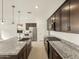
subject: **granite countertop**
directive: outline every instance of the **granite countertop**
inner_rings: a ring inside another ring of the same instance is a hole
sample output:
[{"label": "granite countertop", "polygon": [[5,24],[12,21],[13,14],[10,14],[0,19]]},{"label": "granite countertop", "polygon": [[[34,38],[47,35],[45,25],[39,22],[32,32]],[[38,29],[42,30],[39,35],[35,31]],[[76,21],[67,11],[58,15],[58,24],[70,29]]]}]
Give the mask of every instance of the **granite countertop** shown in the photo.
[{"label": "granite countertop", "polygon": [[15,38],[7,39],[9,40],[0,41],[0,55],[17,55],[21,50],[28,42],[29,41],[18,41],[18,38],[16,36]]},{"label": "granite countertop", "polygon": [[68,41],[49,41],[50,44],[57,52],[63,59],[79,59],[79,51],[75,48],[74,47],[73,49],[74,45],[72,47],[70,42],[70,44],[68,43],[66,42]]}]

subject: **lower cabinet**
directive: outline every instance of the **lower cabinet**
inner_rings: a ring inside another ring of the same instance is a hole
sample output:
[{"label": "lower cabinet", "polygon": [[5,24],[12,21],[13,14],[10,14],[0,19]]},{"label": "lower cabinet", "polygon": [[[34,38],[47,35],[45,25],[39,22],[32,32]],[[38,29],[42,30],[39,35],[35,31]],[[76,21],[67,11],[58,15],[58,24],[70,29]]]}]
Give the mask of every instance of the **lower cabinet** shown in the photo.
[{"label": "lower cabinet", "polygon": [[18,56],[18,59],[24,59],[24,55],[23,51],[21,51]]},{"label": "lower cabinet", "polygon": [[46,52],[48,53],[48,42],[45,38],[44,40],[44,44]]},{"label": "lower cabinet", "polygon": [[49,44],[49,48],[47,49],[49,49],[48,53],[48,57],[49,59],[53,59],[53,51],[51,46]]},{"label": "lower cabinet", "polygon": [[48,58],[51,59],[63,59],[61,57],[51,45],[49,43],[49,54],[48,52],[49,56]]},{"label": "lower cabinet", "polygon": [[29,55],[32,47],[31,44],[31,43],[30,41],[28,45],[27,43],[27,59]]},{"label": "lower cabinet", "polygon": [[18,55],[18,59],[28,59],[29,53],[30,55],[31,47],[31,42],[25,46],[20,52]]},{"label": "lower cabinet", "polygon": [[27,50],[25,46],[20,52],[18,55],[18,59],[27,59]]}]

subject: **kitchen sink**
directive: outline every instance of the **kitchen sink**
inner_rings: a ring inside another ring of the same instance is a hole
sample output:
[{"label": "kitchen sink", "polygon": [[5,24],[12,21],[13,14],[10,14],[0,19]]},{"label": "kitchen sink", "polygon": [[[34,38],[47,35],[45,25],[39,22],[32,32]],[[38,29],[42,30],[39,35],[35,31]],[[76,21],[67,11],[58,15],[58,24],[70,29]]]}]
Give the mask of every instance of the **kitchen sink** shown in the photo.
[{"label": "kitchen sink", "polygon": [[59,38],[53,37],[47,37],[48,41],[61,41]]}]

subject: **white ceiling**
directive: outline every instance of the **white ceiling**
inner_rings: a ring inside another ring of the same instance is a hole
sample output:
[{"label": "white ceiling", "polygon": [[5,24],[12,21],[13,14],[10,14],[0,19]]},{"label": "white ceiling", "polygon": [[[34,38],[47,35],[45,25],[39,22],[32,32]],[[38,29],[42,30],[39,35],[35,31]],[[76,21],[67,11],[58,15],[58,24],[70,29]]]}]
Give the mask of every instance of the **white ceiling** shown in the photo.
[{"label": "white ceiling", "polygon": [[[18,12],[16,11],[20,10],[21,12],[21,17],[24,19],[35,17],[38,18],[47,19],[59,6],[66,0],[4,0],[4,18],[8,20],[12,18],[12,7],[10,6],[15,5],[16,6],[15,9],[15,18],[18,18]],[[1,1],[3,0],[0,0],[0,20],[1,18]],[[37,4],[39,7],[37,10],[35,7]],[[26,12],[32,12],[31,15],[30,15]]]}]

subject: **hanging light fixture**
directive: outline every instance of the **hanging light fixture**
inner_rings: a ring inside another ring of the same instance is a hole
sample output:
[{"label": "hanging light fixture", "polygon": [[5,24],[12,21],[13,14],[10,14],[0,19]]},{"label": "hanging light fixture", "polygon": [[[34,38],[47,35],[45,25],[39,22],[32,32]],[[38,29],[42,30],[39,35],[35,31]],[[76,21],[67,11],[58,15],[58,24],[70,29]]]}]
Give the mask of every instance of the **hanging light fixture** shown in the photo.
[{"label": "hanging light fixture", "polygon": [[18,24],[20,24],[20,15],[21,11],[18,11]]},{"label": "hanging light fixture", "polygon": [[4,19],[3,7],[3,0],[2,1],[2,19],[1,23],[2,25],[4,21],[3,17]]},{"label": "hanging light fixture", "polygon": [[21,37],[22,32],[23,34],[22,26],[24,25],[20,24],[20,15],[21,11],[18,11],[18,20],[17,29],[17,33],[20,35],[18,36],[19,40],[23,39]]},{"label": "hanging light fixture", "polygon": [[12,5],[12,24],[15,24],[14,19],[14,11],[15,5]]}]

